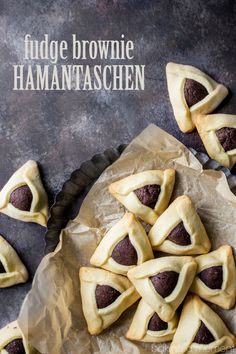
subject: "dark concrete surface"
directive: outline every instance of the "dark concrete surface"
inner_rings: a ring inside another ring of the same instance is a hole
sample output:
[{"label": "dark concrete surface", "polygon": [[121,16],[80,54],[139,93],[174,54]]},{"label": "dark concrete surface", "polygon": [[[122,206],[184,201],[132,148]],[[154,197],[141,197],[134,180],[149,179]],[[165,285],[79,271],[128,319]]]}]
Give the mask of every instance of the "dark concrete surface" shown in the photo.
[{"label": "dark concrete surface", "polygon": [[[45,185],[51,201],[71,172],[92,155],[109,147],[115,147],[122,143],[127,143],[150,123],[155,123],[175,136],[188,146],[192,146],[199,151],[205,151],[196,132],[186,135],[180,133],[174,120],[167,92],[165,73],[165,65],[169,60],[194,65],[210,74],[215,79],[228,86],[232,94],[221,107],[221,112],[236,113],[236,98],[235,94],[236,78],[235,66],[236,62],[236,2],[232,0],[177,0],[136,0],[99,0],[58,0],[52,1],[0,0],[0,187],[4,184],[14,171],[30,158],[40,162]],[[146,65],[145,91],[125,92],[39,92],[35,91],[13,92],[13,73],[12,64],[25,64],[23,38],[27,32],[36,38],[41,40],[44,33],[48,33],[51,39],[68,40],[74,32],[82,39],[119,39],[121,34],[135,42],[135,63]],[[0,231],[16,248],[30,271],[32,277],[43,255],[44,241],[44,229],[38,225],[22,223],[0,214]],[[16,317],[23,299],[31,285],[29,281],[26,285],[0,290],[0,327]]]}]

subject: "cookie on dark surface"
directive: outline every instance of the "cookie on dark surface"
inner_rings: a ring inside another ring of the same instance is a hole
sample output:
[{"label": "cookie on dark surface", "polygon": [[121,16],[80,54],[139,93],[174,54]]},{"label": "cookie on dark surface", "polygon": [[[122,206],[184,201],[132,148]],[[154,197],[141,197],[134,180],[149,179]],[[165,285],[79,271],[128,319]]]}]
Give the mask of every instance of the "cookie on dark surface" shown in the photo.
[{"label": "cookie on dark surface", "polygon": [[219,113],[217,114],[206,115],[202,114],[197,116],[195,121],[198,132],[206,150],[211,159],[218,161],[217,162],[221,165],[226,167],[230,169],[234,168],[236,161],[236,115],[232,115],[228,114]]},{"label": "cookie on dark surface", "polygon": [[38,166],[35,161],[29,160],[12,175],[0,192],[0,211],[12,218],[26,222],[32,222],[37,223],[43,226],[47,226],[48,214],[48,200],[47,195],[42,183]]},{"label": "cookie on dark surface", "polygon": [[227,96],[228,92],[227,88],[221,84],[218,83],[202,71],[192,66],[173,63],[168,63],[166,67],[166,73],[169,96],[175,118],[180,130],[184,133],[192,132],[195,128],[196,124],[196,117],[200,114],[210,114],[223,100]]},{"label": "cookie on dark surface", "polygon": [[0,288],[5,288],[13,286],[21,283],[25,283],[28,279],[28,271],[15,250],[10,244],[4,237],[0,235],[0,258],[2,262],[0,260]]}]

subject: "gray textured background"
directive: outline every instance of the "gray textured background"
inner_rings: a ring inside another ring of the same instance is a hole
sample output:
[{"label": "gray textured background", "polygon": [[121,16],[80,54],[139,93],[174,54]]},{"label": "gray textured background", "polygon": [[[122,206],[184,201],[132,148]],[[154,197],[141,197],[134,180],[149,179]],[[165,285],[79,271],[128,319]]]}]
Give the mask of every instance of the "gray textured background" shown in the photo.
[{"label": "gray textured background", "polygon": [[[228,0],[206,1],[202,0],[157,1],[139,0],[135,1],[101,0],[65,0],[49,1],[0,0],[0,135],[1,139],[0,158],[0,186],[3,186],[12,173],[30,158],[39,161],[47,191],[51,201],[71,172],[79,166],[81,162],[109,147],[115,147],[122,143],[127,143],[152,121],[198,151],[204,150],[196,133],[185,135],[180,133],[174,120],[167,93],[165,74],[165,66],[168,61],[173,61],[195,65],[229,87],[233,94],[221,107],[221,111],[228,113],[236,113],[236,99],[234,92],[236,81],[235,61],[236,55],[236,16],[236,2]],[[27,32],[36,38],[41,40],[44,33],[48,33],[51,39],[69,39],[72,33],[77,33],[80,39],[119,39],[122,32],[135,43],[135,63],[146,65],[146,91],[132,92],[23,92],[13,92],[13,72],[12,65],[24,63],[24,49],[23,38]],[[44,229],[34,224],[25,224],[0,214],[0,231],[15,247],[30,271],[32,277],[43,255],[44,240],[43,242]],[[30,282],[25,285],[0,290],[0,327],[16,317],[23,299],[30,286]]]}]

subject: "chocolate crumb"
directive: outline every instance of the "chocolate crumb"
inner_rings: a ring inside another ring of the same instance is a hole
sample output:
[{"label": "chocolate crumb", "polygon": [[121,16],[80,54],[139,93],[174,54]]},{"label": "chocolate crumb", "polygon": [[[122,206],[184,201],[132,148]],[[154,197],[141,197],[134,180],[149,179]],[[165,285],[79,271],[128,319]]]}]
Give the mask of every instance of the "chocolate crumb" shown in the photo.
[{"label": "chocolate crumb", "polygon": [[226,152],[232,150],[236,148],[236,129],[234,128],[225,127],[216,131],[216,135],[218,138],[220,142],[220,143]]},{"label": "chocolate crumb", "polygon": [[126,266],[137,265],[137,259],[138,259],[136,250],[130,241],[128,236],[125,237],[125,238],[118,242],[118,243],[113,249],[111,257],[118,263]]},{"label": "chocolate crumb", "polygon": [[198,274],[198,276],[209,288],[214,289],[221,289],[223,281],[223,271],[222,266],[213,266],[206,269],[205,269]]},{"label": "chocolate crumb", "polygon": [[6,346],[5,347],[4,349],[9,353],[7,354],[26,354],[23,343],[22,339],[15,339]]},{"label": "chocolate crumb", "polygon": [[97,306],[99,309],[104,308],[108,306],[114,302],[121,294],[121,293],[112,287],[107,285],[97,285],[96,287],[95,294],[97,305]]},{"label": "chocolate crumb", "polygon": [[134,192],[142,204],[143,204],[149,207],[154,208],[158,199],[161,189],[160,185],[152,184],[154,185],[147,185],[141,188],[134,190]]},{"label": "chocolate crumb", "polygon": [[190,79],[186,79],[185,81],[184,90],[184,94],[186,102],[189,108],[190,107],[191,107],[203,99],[208,95],[208,92],[204,86],[198,82],[194,80]]},{"label": "chocolate crumb", "polygon": [[194,339],[194,342],[200,344],[207,344],[211,343],[216,340],[215,339],[211,332],[209,330],[201,320],[201,324],[199,329]]},{"label": "chocolate crumb", "polygon": [[30,211],[31,205],[33,198],[32,192],[31,192],[30,188],[26,185],[25,185],[15,189],[11,194],[10,197],[10,203],[16,208],[23,211]]},{"label": "chocolate crumb", "polygon": [[6,273],[6,271],[1,261],[0,262],[0,273]]},{"label": "chocolate crumb", "polygon": [[159,331],[166,330],[168,327],[168,323],[163,321],[157,314],[158,313],[154,313],[154,314],[149,321],[148,326],[148,330],[155,331]]},{"label": "chocolate crumb", "polygon": [[191,244],[191,240],[190,236],[186,230],[184,226],[183,222],[180,222],[170,233],[166,239],[175,243],[176,244],[183,246],[189,245]]},{"label": "chocolate crumb", "polygon": [[178,273],[174,271],[166,271],[159,273],[151,277],[150,278],[151,281],[154,287],[158,294],[159,294],[164,298],[170,295],[173,291],[177,284],[179,276],[179,273]]}]

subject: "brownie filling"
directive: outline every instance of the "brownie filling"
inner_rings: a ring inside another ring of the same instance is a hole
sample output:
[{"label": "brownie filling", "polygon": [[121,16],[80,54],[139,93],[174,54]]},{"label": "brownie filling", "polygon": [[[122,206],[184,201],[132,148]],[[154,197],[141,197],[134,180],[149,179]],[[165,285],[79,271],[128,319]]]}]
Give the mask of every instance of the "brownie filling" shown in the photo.
[{"label": "brownie filling", "polygon": [[185,81],[184,90],[184,94],[186,102],[189,108],[190,107],[191,107],[203,99],[208,95],[208,92],[204,86],[198,82],[194,80],[190,79],[186,79]]},{"label": "brownie filling", "polygon": [[236,148],[236,129],[234,128],[225,127],[216,131],[216,135],[218,138],[222,146],[226,152],[232,150]]},{"label": "brownie filling", "polygon": [[161,295],[164,298],[170,295],[176,286],[180,274],[174,271],[165,271],[150,277],[150,278],[153,285],[157,293]]},{"label": "brownie filling", "polygon": [[126,266],[137,265],[137,253],[135,249],[130,241],[128,236],[127,236],[119,242],[113,249],[111,257],[118,263]]},{"label": "brownie filling", "polygon": [[194,342],[200,344],[208,344],[214,341],[215,341],[215,339],[212,334],[208,329],[202,321],[199,329],[194,339]]},{"label": "brownie filling", "polygon": [[223,281],[223,271],[222,266],[213,266],[201,271],[198,275],[198,276],[209,288],[214,289],[221,289]]},{"label": "brownie filling", "polygon": [[120,295],[121,293],[112,287],[107,285],[98,285],[96,286],[95,295],[97,306],[99,309],[104,308],[108,306],[114,302]]},{"label": "brownie filling", "polygon": [[1,262],[0,260],[0,273],[6,273],[6,271],[2,263]]},{"label": "brownie filling", "polygon": [[148,324],[148,330],[155,331],[159,331],[166,330],[168,327],[168,323],[161,320],[159,316],[158,316],[156,312],[151,318]]},{"label": "brownie filling", "polygon": [[152,184],[154,185],[147,185],[141,188],[134,190],[134,192],[142,204],[143,204],[149,207],[154,208],[159,196],[161,189],[160,185]]},{"label": "brownie filling", "polygon": [[22,339],[16,339],[14,340],[7,345],[4,349],[9,353],[7,354],[24,354],[26,353],[24,347]]},{"label": "brownie filling", "polygon": [[33,197],[30,188],[26,185],[23,186],[19,187],[12,192],[10,196],[10,202],[14,207],[23,211],[30,211],[32,201]]},{"label": "brownie filling", "polygon": [[176,244],[183,246],[189,245],[191,244],[191,240],[190,236],[186,230],[184,226],[183,222],[180,222],[170,233],[167,238],[168,240],[173,242]]}]

